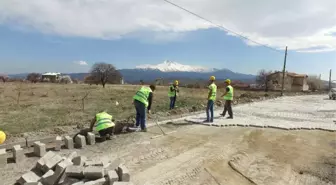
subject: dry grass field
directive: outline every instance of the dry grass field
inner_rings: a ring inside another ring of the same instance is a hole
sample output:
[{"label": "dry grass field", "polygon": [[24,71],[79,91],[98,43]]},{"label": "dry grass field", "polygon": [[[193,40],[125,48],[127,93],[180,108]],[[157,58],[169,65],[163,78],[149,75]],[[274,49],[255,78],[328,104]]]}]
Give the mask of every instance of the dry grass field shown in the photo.
[{"label": "dry grass field", "polygon": [[[88,124],[98,110],[105,109],[114,116],[115,120],[125,120],[134,116],[134,108],[132,104],[132,96],[141,87],[133,85],[107,85],[105,89],[101,86],[82,84],[57,84],[39,83],[35,84],[27,83],[0,83],[0,129],[5,131],[8,135],[14,135],[20,133],[34,131],[39,131],[48,128],[63,126],[70,126]],[[168,111],[169,103],[167,95],[168,87],[157,87],[155,94],[152,112],[161,116],[171,115],[185,113],[192,111],[202,110],[206,104],[207,89],[199,89],[181,88],[181,92],[176,104],[177,109],[173,111]],[[264,92],[247,92],[236,90],[234,96],[239,97],[244,93],[244,98],[256,98],[265,96]],[[115,105],[118,100],[119,106]],[[274,95],[278,93],[270,93]]]}]

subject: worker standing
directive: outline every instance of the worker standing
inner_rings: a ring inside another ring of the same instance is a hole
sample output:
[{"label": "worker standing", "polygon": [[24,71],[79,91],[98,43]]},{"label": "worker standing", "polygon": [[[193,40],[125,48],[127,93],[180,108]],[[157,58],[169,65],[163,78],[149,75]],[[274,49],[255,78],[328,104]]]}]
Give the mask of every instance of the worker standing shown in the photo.
[{"label": "worker standing", "polygon": [[179,83],[176,79],[174,83],[170,85],[169,89],[168,96],[170,99],[170,110],[173,109],[174,109],[177,96],[178,96],[179,89],[178,88],[178,83]]},{"label": "worker standing", "polygon": [[106,112],[106,110],[103,110],[101,111],[95,115],[95,116],[92,120],[90,126],[90,131],[94,131],[93,130],[94,125],[95,127],[102,139],[104,141],[107,139],[111,139],[114,133],[115,124],[112,119],[114,117]]},{"label": "worker standing", "polygon": [[209,87],[209,91],[207,99],[208,101],[206,110],[207,120],[204,121],[206,122],[213,122],[214,118],[214,103],[216,99],[217,85],[216,87],[215,80],[215,76],[211,76],[209,81],[210,83]]},{"label": "worker standing", "polygon": [[225,93],[221,96],[224,97],[225,103],[223,113],[220,115],[224,117],[225,116],[227,111],[228,111],[229,115],[230,116],[226,118],[229,119],[233,119],[232,104],[234,92],[233,87],[231,85],[231,81],[231,80],[229,79],[225,80],[226,89]]},{"label": "worker standing", "polygon": [[147,108],[147,113],[150,114],[153,97],[153,93],[155,90],[155,85],[150,85],[149,87],[143,86],[141,88],[133,97],[133,103],[135,107],[136,111],[136,122],[137,132],[139,129],[139,125],[141,129],[141,131],[145,132],[147,131],[146,126],[146,110]]}]

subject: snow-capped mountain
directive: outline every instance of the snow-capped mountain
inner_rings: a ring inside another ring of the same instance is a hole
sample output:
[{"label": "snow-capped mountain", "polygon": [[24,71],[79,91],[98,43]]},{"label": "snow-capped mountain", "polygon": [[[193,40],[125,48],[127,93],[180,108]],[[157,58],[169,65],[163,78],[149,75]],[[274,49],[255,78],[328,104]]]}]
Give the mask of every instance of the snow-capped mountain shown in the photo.
[{"label": "snow-capped mountain", "polygon": [[155,65],[146,64],[138,66],[136,66],[136,69],[151,70],[158,70],[162,72],[209,72],[213,70],[205,67],[199,66],[184,65],[176,62],[175,62],[167,60],[162,63]]}]

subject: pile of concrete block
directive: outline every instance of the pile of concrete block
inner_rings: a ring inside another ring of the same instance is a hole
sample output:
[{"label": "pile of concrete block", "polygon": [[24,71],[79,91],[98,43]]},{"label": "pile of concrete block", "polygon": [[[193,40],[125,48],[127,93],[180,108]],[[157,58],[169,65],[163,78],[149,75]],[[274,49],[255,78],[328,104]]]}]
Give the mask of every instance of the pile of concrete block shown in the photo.
[{"label": "pile of concrete block", "polygon": [[128,169],[118,160],[111,162],[106,163],[99,161],[93,161],[88,159],[84,156],[78,156],[76,152],[71,153],[68,157],[63,157],[59,155],[52,151],[49,151],[44,154],[37,162],[35,166],[32,170],[24,174],[17,180],[17,184],[24,185],[93,185],[134,185],[130,180],[130,175]]}]

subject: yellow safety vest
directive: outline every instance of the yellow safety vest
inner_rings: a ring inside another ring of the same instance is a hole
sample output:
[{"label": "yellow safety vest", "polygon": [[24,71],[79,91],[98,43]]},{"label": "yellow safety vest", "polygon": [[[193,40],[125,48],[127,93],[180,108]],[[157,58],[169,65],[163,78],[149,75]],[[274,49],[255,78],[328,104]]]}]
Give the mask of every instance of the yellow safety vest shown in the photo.
[{"label": "yellow safety vest", "polygon": [[109,114],[105,112],[101,112],[101,113],[96,114],[96,131],[99,131],[107,128],[114,127],[115,125],[112,121],[112,115],[109,115]]},{"label": "yellow safety vest", "polygon": [[175,91],[171,91],[171,88],[175,88],[172,84],[169,88],[168,97],[175,97],[175,92],[177,97],[178,93],[174,90]]},{"label": "yellow safety vest", "polygon": [[230,89],[228,93],[227,91],[227,93],[224,97],[224,100],[233,100],[233,94],[234,96],[233,87],[230,85],[226,86]]},{"label": "yellow safety vest", "polygon": [[209,87],[209,93],[212,89],[212,93],[209,99],[210,100],[216,100],[216,97],[217,87],[213,82]]},{"label": "yellow safety vest", "polygon": [[134,100],[137,100],[144,104],[145,104],[146,107],[148,107],[148,100],[149,94],[153,91],[148,87],[143,86],[133,97]]}]

